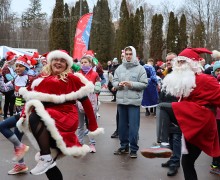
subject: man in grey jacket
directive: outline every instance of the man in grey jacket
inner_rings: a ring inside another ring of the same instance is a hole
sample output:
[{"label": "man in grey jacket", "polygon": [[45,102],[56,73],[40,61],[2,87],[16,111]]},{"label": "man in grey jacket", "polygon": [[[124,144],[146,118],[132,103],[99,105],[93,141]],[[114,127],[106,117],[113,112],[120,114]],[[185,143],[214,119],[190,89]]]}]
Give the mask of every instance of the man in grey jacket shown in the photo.
[{"label": "man in grey jacket", "polygon": [[123,60],[121,65],[116,69],[113,80],[113,85],[117,90],[116,101],[119,114],[119,132],[120,148],[114,152],[115,155],[128,154],[130,148],[130,158],[137,158],[137,152],[139,148],[138,143],[138,135],[140,123],[140,107],[142,100],[143,95],[143,91],[147,86],[148,81],[147,80],[147,76],[144,67],[140,65],[136,56],[136,51],[134,47],[130,46],[125,48],[125,57]]}]

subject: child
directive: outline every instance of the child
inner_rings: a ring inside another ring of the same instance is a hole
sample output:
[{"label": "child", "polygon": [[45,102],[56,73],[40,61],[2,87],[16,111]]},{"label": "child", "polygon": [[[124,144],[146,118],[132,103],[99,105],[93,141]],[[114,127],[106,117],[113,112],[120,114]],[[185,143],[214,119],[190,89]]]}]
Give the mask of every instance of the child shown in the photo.
[{"label": "child", "polygon": [[[33,80],[33,76],[28,76],[28,72],[30,68],[30,64],[28,64],[28,59],[25,55],[18,57],[18,58],[15,63],[16,66],[15,70],[16,72],[16,76],[13,83],[14,87],[14,93],[16,98],[15,100],[15,104],[17,112],[17,114],[8,118],[1,122],[0,123],[0,132],[14,145],[15,155],[13,158],[13,161],[17,161],[19,163],[15,163],[14,168],[9,171],[8,172],[9,175],[15,175],[13,174],[23,173],[28,171],[28,168],[25,163],[23,158],[26,152],[28,151],[29,147],[22,143],[21,142],[21,141],[23,134],[17,129],[16,124],[20,117],[20,114],[23,108],[24,104],[24,100],[19,94],[18,90],[22,87],[28,86],[30,81]],[[15,128],[13,133],[12,129],[10,128]],[[9,83],[6,84],[9,85]]]},{"label": "child", "polygon": [[[96,93],[100,92],[101,88],[101,85],[99,76],[97,72],[93,71],[92,64],[92,59],[88,56],[83,56],[80,62],[81,64],[81,69],[78,73],[82,73],[88,80],[93,82],[94,85],[95,83],[95,91],[89,95],[89,98],[92,104],[95,115],[97,111],[97,97]],[[87,124],[87,118],[85,115],[85,113],[82,106],[80,102],[78,102],[79,115],[79,119],[78,136],[79,140],[82,145],[84,144],[84,140],[83,138],[85,134],[84,125],[86,122]],[[95,146],[96,142],[94,138],[89,138],[90,144],[90,151],[91,153],[95,153],[96,151]]]}]

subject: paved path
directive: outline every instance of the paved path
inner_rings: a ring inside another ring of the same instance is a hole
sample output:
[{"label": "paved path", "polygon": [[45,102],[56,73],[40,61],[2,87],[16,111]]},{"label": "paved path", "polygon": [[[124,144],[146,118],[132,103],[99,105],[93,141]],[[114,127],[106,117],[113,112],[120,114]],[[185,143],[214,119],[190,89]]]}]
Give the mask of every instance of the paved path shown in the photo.
[{"label": "paved path", "polygon": [[[131,159],[128,155],[118,156],[113,155],[113,152],[119,147],[119,143],[118,139],[111,139],[110,137],[115,129],[115,124],[116,104],[110,102],[111,98],[110,96],[107,97],[100,97],[101,103],[100,111],[101,117],[98,121],[100,127],[105,127],[105,134],[97,137],[97,146],[96,144],[97,153],[87,155],[80,159],[75,159],[71,157],[65,157],[57,162],[58,166],[61,170],[63,172],[64,180],[168,180],[172,179],[179,180],[184,180],[182,169],[180,167],[178,174],[174,177],[166,177],[167,169],[161,167],[161,163],[166,161],[168,159],[146,159],[138,152],[138,159]],[[11,158],[13,153],[12,146],[1,134],[0,136],[0,180],[45,180],[47,179],[45,175],[35,176],[29,174],[29,173],[21,175],[7,175],[7,172],[12,166]],[[155,116],[144,117],[144,111],[142,108],[141,116],[140,139],[139,145],[141,149],[149,146],[156,140],[155,129]],[[204,154],[202,154],[196,162],[196,169],[198,174],[199,180],[220,180],[220,177],[218,177],[209,173],[209,166],[212,160],[211,158]],[[30,150],[25,158],[26,162],[30,169],[34,167],[37,163],[34,160],[34,156],[36,152],[30,144],[25,136],[23,141],[31,146]]]}]

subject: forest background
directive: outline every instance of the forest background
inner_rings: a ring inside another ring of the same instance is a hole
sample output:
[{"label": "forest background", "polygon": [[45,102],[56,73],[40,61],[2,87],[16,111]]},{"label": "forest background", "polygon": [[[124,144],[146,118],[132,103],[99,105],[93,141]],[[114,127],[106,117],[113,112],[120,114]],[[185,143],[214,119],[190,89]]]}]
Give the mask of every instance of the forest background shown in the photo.
[{"label": "forest background", "polygon": [[[116,57],[120,59],[121,51],[126,46],[131,45],[135,47],[139,58],[145,60],[152,57],[155,61],[163,60],[168,52],[173,52],[178,53],[187,47],[205,47],[211,50],[219,50],[220,20],[220,0],[183,0],[183,3],[177,7],[167,1],[162,2],[159,9],[158,9],[146,2],[146,0],[98,0],[91,9],[86,0],[80,0],[70,4],[64,3],[64,0],[57,0],[51,14],[42,11],[41,0],[30,0],[29,7],[19,14],[11,10],[11,0],[0,0],[0,45],[4,45],[16,48],[29,48],[38,49],[39,53],[42,54],[55,49],[66,49],[71,55],[74,47],[74,39],[77,22],[81,16],[89,12],[93,12],[93,18],[90,38],[89,49],[93,49],[96,54],[97,59],[103,63]],[[207,61],[211,61],[211,57],[208,55],[204,57]]]}]

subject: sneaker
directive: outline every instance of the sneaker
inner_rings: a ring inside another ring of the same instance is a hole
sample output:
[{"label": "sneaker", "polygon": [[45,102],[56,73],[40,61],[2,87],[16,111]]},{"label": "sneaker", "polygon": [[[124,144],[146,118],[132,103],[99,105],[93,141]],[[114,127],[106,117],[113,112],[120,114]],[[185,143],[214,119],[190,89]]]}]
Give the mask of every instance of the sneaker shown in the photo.
[{"label": "sneaker", "polygon": [[166,162],[161,164],[161,167],[167,167],[167,168],[171,166],[175,166],[179,168],[180,166],[180,162],[174,163],[169,160]]},{"label": "sneaker", "polygon": [[178,167],[176,166],[170,166],[168,172],[167,171],[167,176],[175,176],[178,172]]},{"label": "sneaker", "polygon": [[27,151],[29,150],[29,146],[28,146],[24,144],[22,144],[21,147],[16,147],[15,150],[15,156],[11,159],[14,161],[18,161],[22,159]]},{"label": "sneaker", "polygon": [[114,156],[115,155],[128,154],[129,152],[129,147],[125,147],[127,148],[120,148],[114,152]]},{"label": "sneaker", "polygon": [[24,164],[15,164],[13,168],[14,169],[12,169],[9,171],[8,172],[9,175],[13,175],[21,173],[26,173],[28,171],[28,167]]},{"label": "sneaker", "polygon": [[96,150],[95,145],[92,144],[88,147],[90,147],[90,153],[96,153]]},{"label": "sneaker", "polygon": [[171,157],[172,153],[172,150],[168,148],[164,148],[159,146],[158,147],[154,147],[148,148],[141,150],[141,153],[144,157],[149,158],[167,158]]},{"label": "sneaker", "polygon": [[166,162],[161,164],[161,167],[169,167],[170,165],[170,161],[169,160]]},{"label": "sneaker", "polygon": [[102,116],[97,112],[96,115],[98,118]]},{"label": "sneaker", "polygon": [[33,175],[40,175],[46,172],[50,169],[54,167],[55,165],[56,167],[56,162],[52,159],[49,161],[44,160],[42,157],[42,155],[39,160],[37,166],[36,164],[35,168],[34,168],[29,172]]},{"label": "sneaker", "polygon": [[219,175],[220,177],[220,168],[217,166],[213,166],[212,164],[211,168],[210,173],[217,175]]},{"label": "sneaker", "polygon": [[130,158],[137,158],[137,153],[135,151],[131,151],[130,154]]},{"label": "sneaker", "polygon": [[116,130],[111,136],[111,138],[118,138],[119,136]]}]

